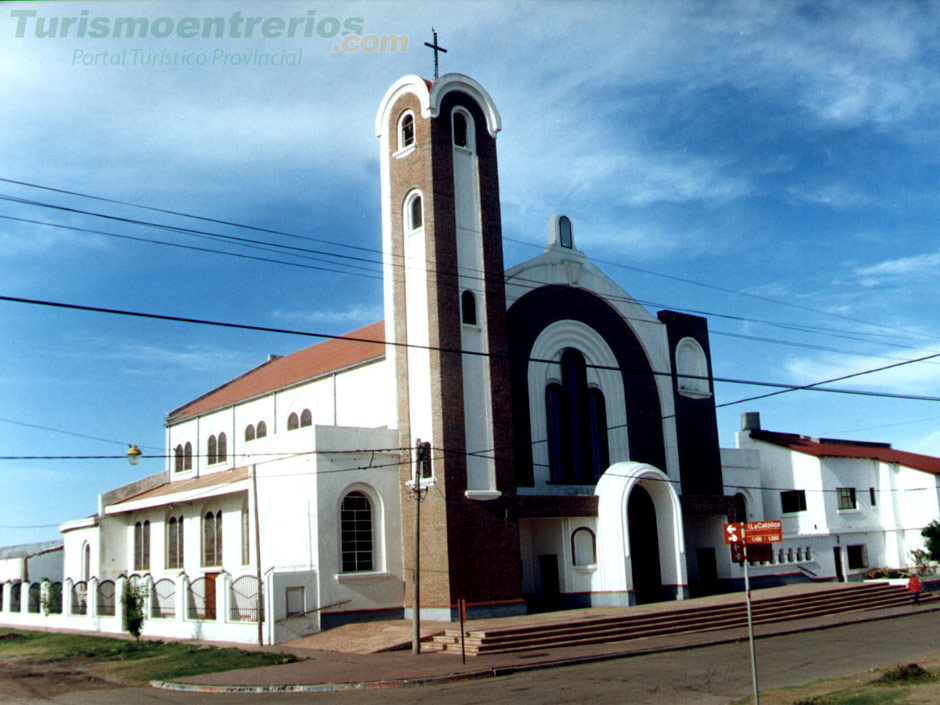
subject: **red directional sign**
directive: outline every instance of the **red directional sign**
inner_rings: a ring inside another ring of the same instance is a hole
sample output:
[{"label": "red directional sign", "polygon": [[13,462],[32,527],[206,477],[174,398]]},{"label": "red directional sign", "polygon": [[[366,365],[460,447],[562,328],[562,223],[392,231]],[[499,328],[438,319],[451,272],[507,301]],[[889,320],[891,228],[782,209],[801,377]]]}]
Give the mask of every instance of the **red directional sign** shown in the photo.
[{"label": "red directional sign", "polygon": [[782,523],[777,520],[768,521],[749,522],[744,525],[744,535],[746,543],[751,544],[764,544],[778,542],[782,541]]},{"label": "red directional sign", "polygon": [[726,544],[733,544],[742,541],[743,537],[743,524],[739,523],[728,523],[724,525],[724,540]]}]

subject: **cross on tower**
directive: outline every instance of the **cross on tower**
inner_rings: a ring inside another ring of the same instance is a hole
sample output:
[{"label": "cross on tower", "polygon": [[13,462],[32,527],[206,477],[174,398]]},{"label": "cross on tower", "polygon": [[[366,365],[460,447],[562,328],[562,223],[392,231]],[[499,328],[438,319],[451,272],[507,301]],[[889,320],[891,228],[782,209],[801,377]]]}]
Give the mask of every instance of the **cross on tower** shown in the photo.
[{"label": "cross on tower", "polygon": [[437,33],[432,26],[433,38],[433,43],[425,42],[425,46],[431,47],[434,52],[434,78],[436,82],[438,78],[438,52],[447,53],[447,50],[441,47],[437,43]]}]

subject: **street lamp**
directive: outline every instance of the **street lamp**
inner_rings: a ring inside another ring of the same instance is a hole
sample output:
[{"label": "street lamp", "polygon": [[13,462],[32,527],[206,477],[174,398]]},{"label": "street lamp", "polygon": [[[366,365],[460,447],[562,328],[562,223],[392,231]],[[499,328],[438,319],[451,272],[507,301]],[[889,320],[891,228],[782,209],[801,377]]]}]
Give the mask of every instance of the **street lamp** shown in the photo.
[{"label": "street lamp", "polygon": [[129,449],[127,452],[127,458],[131,466],[137,466],[140,462],[142,455],[142,451],[135,445],[130,445]]}]

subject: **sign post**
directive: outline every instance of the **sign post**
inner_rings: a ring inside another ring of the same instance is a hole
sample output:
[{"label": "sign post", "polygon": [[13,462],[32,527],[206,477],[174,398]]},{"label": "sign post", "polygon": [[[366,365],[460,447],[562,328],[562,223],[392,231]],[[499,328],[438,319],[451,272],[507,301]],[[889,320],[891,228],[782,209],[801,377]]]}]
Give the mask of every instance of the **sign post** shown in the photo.
[{"label": "sign post", "polygon": [[759,705],[759,692],[754,641],[753,622],[750,587],[749,582],[749,546],[759,546],[763,549],[765,545],[782,541],[782,525],[780,521],[761,521],[759,522],[735,523],[724,524],[724,531],[725,543],[732,546],[732,557],[740,556],[744,574],[749,643],[754,700],[754,705]]}]

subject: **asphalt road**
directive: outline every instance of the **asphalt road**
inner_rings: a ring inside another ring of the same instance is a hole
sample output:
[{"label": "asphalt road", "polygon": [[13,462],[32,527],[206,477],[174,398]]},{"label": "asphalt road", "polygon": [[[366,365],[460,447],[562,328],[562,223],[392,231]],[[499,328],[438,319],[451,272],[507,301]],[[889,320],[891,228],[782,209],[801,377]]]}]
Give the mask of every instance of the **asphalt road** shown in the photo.
[{"label": "asphalt road", "polygon": [[[465,683],[336,693],[201,695],[149,689],[128,689],[74,693],[43,701],[64,705],[129,705],[210,703],[220,705],[255,703],[292,705],[296,703],[403,705],[424,702],[447,705],[505,702],[514,705],[556,703],[705,704],[724,704],[751,694],[751,684],[747,642],[615,660],[580,666],[548,669]],[[940,611],[894,619],[758,640],[757,655],[761,689],[797,685],[822,679],[843,676],[940,652]],[[0,704],[38,702],[4,699],[0,693]]]}]

